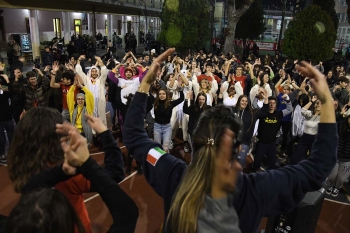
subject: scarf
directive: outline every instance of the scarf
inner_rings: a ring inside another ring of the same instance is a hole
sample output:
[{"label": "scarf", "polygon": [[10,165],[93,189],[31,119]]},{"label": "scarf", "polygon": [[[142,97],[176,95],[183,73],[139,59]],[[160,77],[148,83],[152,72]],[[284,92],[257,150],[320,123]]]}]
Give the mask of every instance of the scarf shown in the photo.
[{"label": "scarf", "polygon": [[[81,117],[82,124],[84,133],[88,143],[90,143],[92,140],[92,130],[90,126],[87,122],[85,115],[86,111],[86,107],[84,106],[82,110]],[[78,113],[78,107],[75,107],[73,112],[72,121],[73,122],[74,122],[75,124]]]}]

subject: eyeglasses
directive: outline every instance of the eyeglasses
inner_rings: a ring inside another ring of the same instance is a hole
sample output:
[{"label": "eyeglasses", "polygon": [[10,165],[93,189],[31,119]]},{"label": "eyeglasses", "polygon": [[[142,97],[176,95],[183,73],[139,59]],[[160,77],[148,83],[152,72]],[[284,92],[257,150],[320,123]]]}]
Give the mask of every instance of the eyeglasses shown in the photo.
[{"label": "eyeglasses", "polygon": [[84,100],[84,98],[77,98],[77,100]]}]

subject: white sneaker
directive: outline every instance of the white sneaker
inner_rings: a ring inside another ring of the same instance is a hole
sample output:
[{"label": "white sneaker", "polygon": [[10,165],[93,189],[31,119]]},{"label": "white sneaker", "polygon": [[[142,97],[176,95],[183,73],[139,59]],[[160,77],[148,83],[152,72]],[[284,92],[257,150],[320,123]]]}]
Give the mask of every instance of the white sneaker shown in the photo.
[{"label": "white sneaker", "polygon": [[186,153],[189,152],[189,148],[187,143],[185,143],[184,146],[184,150]]},{"label": "white sneaker", "polygon": [[168,145],[169,149],[173,149],[174,144],[172,140],[169,141],[169,147]]}]

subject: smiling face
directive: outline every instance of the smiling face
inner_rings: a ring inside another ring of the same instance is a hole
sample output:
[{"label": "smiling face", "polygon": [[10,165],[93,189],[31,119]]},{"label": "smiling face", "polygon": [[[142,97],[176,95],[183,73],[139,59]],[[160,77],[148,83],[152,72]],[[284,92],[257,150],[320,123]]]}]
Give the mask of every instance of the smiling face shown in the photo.
[{"label": "smiling face", "polygon": [[198,97],[198,103],[201,108],[206,102],[206,100],[205,96],[201,95],[199,96]]},{"label": "smiling face", "polygon": [[28,78],[28,82],[29,82],[31,86],[36,86],[37,84],[37,78],[35,77],[30,77]]},{"label": "smiling face", "polygon": [[126,78],[129,79],[133,76],[133,73],[129,70],[128,69],[125,73]]},{"label": "smiling face", "polygon": [[80,96],[76,98],[77,102],[77,105],[82,107],[83,106],[84,106],[85,101],[84,97]]},{"label": "smiling face", "polygon": [[194,69],[196,68],[197,64],[194,60],[191,64],[191,68]]},{"label": "smiling face", "polygon": [[202,81],[201,79],[200,85],[202,89],[207,89],[209,85],[208,80],[204,79]]},{"label": "smiling face", "polygon": [[248,99],[246,97],[242,97],[242,98],[239,104],[239,108],[243,110],[244,108],[245,110],[248,104]]},{"label": "smiling face", "polygon": [[236,70],[236,76],[238,77],[242,76],[242,68],[241,67],[237,67]]},{"label": "smiling face", "polygon": [[268,74],[264,74],[263,78],[263,82],[266,83],[268,83],[269,79],[269,75]]},{"label": "smiling face", "polygon": [[228,88],[228,92],[229,96],[234,96],[236,94],[235,87],[236,86],[232,85]]},{"label": "smiling face", "polygon": [[321,107],[322,105],[320,101],[321,100],[317,100],[315,104],[315,111],[316,111],[320,112],[321,111]]},{"label": "smiling face", "polygon": [[159,99],[161,100],[165,100],[166,98],[166,92],[164,90],[160,90],[158,94]]},{"label": "smiling face", "polygon": [[94,68],[92,69],[91,70],[91,77],[94,79],[98,78],[98,71]]}]

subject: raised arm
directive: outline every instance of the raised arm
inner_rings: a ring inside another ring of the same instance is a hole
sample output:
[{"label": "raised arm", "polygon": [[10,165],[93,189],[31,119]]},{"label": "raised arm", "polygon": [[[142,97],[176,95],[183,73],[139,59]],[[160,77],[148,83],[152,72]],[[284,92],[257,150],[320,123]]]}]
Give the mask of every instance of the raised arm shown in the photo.
[{"label": "raised arm", "polygon": [[159,68],[159,64],[175,51],[173,49],[169,49],[155,59],[150,67],[149,71],[141,83],[138,92],[137,91],[130,105],[123,128],[124,142],[129,151],[138,162],[142,164],[144,175],[148,182],[159,195],[163,197],[165,209],[169,210],[173,193],[174,193],[185,169],[186,165],[183,161],[178,159],[163,151],[161,145],[150,140],[144,128],[144,117],[146,114],[146,108],[149,89],[156,77],[156,74]]},{"label": "raised arm", "polygon": [[[246,175],[239,180],[238,185],[238,190],[246,191],[244,195],[236,195],[235,202],[236,209],[241,209],[242,205],[247,212],[254,210],[261,213],[261,216],[272,216],[292,209],[296,207],[304,197],[307,192],[318,190],[323,186],[324,182],[334,167],[336,160],[336,154],[338,141],[337,128],[334,110],[334,103],[326,81],[323,75],[309,64],[303,62],[302,65],[297,67],[304,75],[311,78],[312,85],[318,98],[322,103],[319,129],[309,157],[297,165],[288,166],[276,170],[272,170],[258,174]],[[244,199],[249,199],[251,204],[244,202]],[[251,198],[246,197],[251,194]]]},{"label": "raised arm", "polygon": [[82,67],[80,64],[80,63],[84,58],[85,60],[85,56],[80,56],[77,62],[77,64],[75,68],[76,74],[77,72],[82,79],[85,86],[86,84],[87,86],[87,82],[88,78],[87,75],[83,72]]}]

